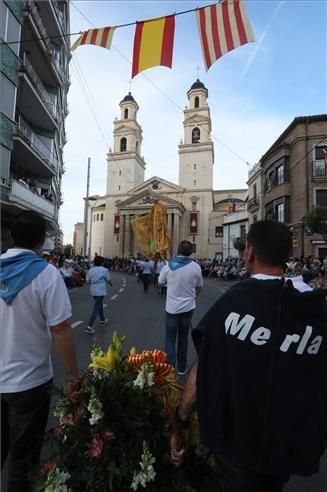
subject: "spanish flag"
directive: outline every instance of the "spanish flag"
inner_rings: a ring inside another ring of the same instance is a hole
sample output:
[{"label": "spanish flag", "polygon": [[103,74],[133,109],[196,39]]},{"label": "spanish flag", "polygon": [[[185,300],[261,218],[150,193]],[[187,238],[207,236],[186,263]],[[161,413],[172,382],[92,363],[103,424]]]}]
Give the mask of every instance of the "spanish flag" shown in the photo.
[{"label": "spanish flag", "polygon": [[102,28],[91,29],[82,33],[82,34],[75,42],[71,48],[71,51],[73,51],[78,47],[82,45],[88,44],[100,46],[105,48],[110,49],[115,28],[116,27],[106,27]]},{"label": "spanish flag", "polygon": [[175,15],[164,17],[148,21],[137,22],[135,33],[133,53],[132,78],[144,70],[159,65],[165,66],[171,68],[172,66],[172,59],[175,25]]}]

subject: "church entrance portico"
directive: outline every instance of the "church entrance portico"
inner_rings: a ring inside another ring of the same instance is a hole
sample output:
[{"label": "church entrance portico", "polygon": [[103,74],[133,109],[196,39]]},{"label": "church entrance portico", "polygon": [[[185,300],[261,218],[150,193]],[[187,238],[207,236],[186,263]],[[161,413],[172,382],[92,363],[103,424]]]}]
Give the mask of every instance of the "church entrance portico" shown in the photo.
[{"label": "church entrance portico", "polygon": [[166,208],[167,212],[166,217],[168,234],[171,241],[171,249],[170,253],[172,256],[177,254],[178,245],[181,239],[181,232],[185,208],[182,203],[165,196],[155,193],[151,190],[134,197],[128,199],[120,203],[117,208],[120,219],[120,226],[121,236],[119,242],[120,243],[119,256],[136,256],[143,253],[135,238],[132,225],[132,219],[136,216],[150,214],[152,206],[155,201],[160,201]]}]

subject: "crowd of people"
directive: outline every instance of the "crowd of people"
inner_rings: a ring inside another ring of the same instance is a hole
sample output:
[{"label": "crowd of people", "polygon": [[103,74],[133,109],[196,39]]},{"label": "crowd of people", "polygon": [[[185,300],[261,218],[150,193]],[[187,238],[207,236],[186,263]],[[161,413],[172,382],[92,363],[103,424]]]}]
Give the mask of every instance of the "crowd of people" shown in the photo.
[{"label": "crowd of people", "polygon": [[[163,267],[168,262],[167,258],[159,258],[149,259],[139,255],[136,257],[122,257],[104,258],[104,267],[113,272],[125,273],[136,276],[139,282],[145,282],[145,292],[148,292],[148,288],[152,284],[157,288],[158,278]],[[284,266],[284,276],[290,278],[301,277],[302,280],[312,288],[323,288],[327,286],[327,257],[323,258],[312,255],[307,258],[302,258],[290,257]],[[197,258],[193,260],[200,266],[203,278],[222,280],[225,281],[237,281],[246,279],[249,275],[246,266],[244,258],[240,257],[227,257],[225,260],[219,259]],[[75,287],[84,285],[85,281],[86,273],[90,266],[88,262],[84,257],[78,256],[71,256],[67,257],[46,252],[44,258],[58,268],[68,289]],[[164,289],[160,288],[160,293],[164,295]]]}]

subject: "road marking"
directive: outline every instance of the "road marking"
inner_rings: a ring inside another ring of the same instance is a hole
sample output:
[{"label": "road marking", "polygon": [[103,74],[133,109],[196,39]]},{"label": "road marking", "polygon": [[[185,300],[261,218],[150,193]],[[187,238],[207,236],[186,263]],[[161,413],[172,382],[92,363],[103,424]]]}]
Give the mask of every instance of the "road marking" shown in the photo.
[{"label": "road marking", "polygon": [[123,292],[124,290],[124,288],[122,288],[118,290],[120,291],[118,292]]},{"label": "road marking", "polygon": [[220,292],[225,293],[226,291],[227,290],[220,287],[217,287],[217,288]]},{"label": "road marking", "polygon": [[117,298],[118,296],[119,295],[115,295],[111,297],[110,300],[113,300]]},{"label": "road marking", "polygon": [[108,304],[103,304],[103,307],[106,308]]},{"label": "road marking", "polygon": [[72,329],[73,329],[79,325],[83,323],[83,321],[77,321],[75,322],[71,325]]}]

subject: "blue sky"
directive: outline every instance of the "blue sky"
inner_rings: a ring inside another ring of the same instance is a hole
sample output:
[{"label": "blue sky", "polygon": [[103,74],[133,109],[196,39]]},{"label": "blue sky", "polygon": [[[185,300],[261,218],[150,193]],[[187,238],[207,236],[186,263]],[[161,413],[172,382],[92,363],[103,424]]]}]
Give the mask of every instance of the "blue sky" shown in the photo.
[{"label": "blue sky", "polygon": [[[254,165],[295,116],[327,113],[327,1],[287,0],[283,1],[247,0],[246,5],[256,42],[238,48],[218,60],[209,71],[205,72],[194,12],[176,17],[175,38],[172,69],[159,67],[148,70],[133,79],[131,90],[140,107],[138,119],[143,129],[142,153],[147,165],[145,179],[156,175],[178,183],[178,144],[183,135],[183,108],[188,103],[186,93],[196,78],[196,67],[201,66],[199,76],[208,89],[212,123],[212,138],[215,146],[214,189],[245,188],[249,168],[244,161]],[[129,90],[135,26],[116,29],[111,51],[87,45],[75,50],[70,66],[72,84],[68,96],[70,113],[66,121],[68,140],[64,154],[66,171],[63,181],[64,204],[61,210],[60,220],[65,242],[72,242],[74,223],[83,221],[83,197],[86,191],[87,157],[92,158],[90,193],[104,195],[106,178],[106,153],[112,144],[113,120],[120,115],[119,103]],[[209,1],[79,1],[71,0],[71,33],[92,28],[114,25],[147,19],[213,3]],[[86,91],[99,121],[100,131],[87,102]],[[85,92],[81,87],[81,78],[84,82]]]}]

